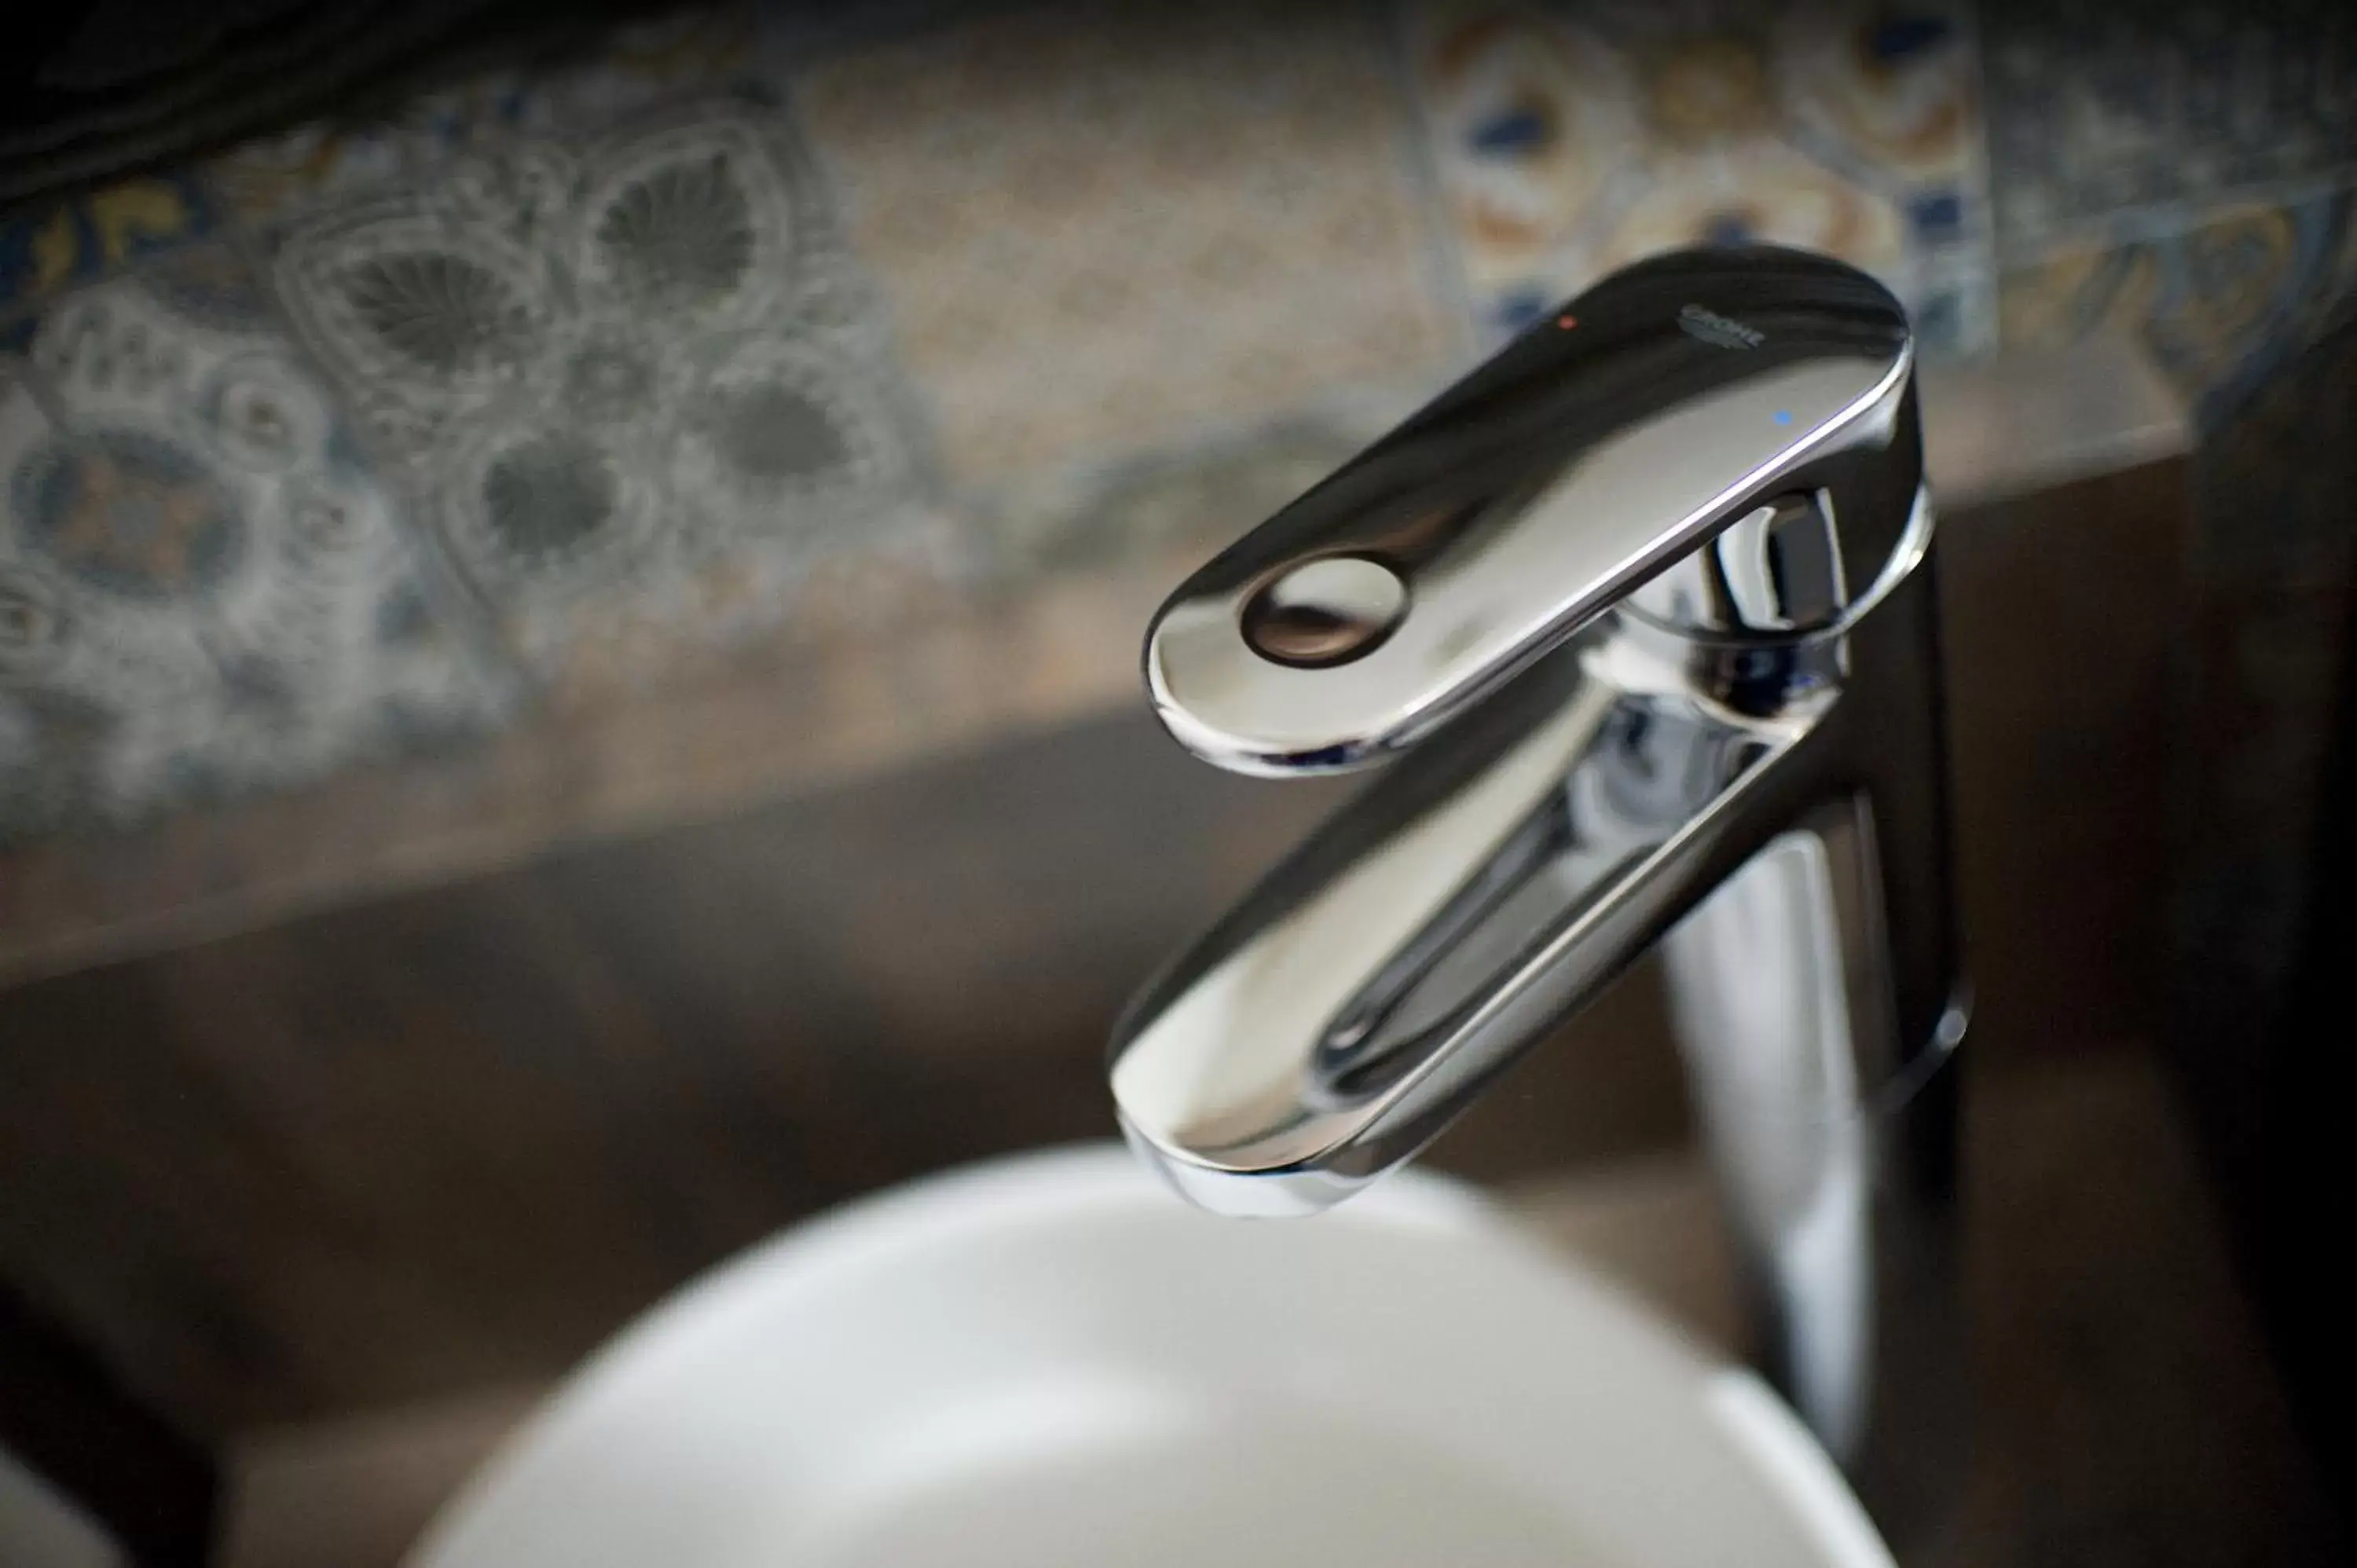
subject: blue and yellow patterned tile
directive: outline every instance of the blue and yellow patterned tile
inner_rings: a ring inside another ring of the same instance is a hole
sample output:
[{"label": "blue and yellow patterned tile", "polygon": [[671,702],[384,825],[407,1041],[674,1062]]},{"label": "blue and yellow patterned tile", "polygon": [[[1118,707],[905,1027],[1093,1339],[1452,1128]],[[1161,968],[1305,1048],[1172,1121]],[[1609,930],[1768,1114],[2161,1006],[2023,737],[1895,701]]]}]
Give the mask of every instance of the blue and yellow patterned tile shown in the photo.
[{"label": "blue and yellow patterned tile", "polygon": [[216,227],[213,209],[198,182],[184,173],[164,172],[135,177],[73,196],[29,205],[0,216],[0,317],[79,285],[112,276],[144,260],[186,247],[209,236]]},{"label": "blue and yellow patterned tile", "polygon": [[177,806],[308,780],[346,764],[479,731],[497,721],[505,702],[502,677],[461,628],[439,610],[397,499],[358,450],[328,394],[272,319],[267,302],[240,260],[216,244],[55,299],[34,321],[21,355],[0,360],[0,842],[80,825],[135,820]]},{"label": "blue and yellow patterned tile", "polygon": [[568,701],[592,702],[661,681],[784,624],[811,580],[853,555],[942,571],[943,532],[930,506],[929,463],[865,281],[844,252],[827,198],[790,123],[766,104],[724,100],[682,104],[584,136],[512,139],[437,172],[311,208],[275,231],[273,282],[302,339],[418,504],[443,554],[544,686]]},{"label": "blue and yellow patterned tile", "polygon": [[749,0],[687,7],[607,33],[570,54],[490,70],[411,96],[387,113],[354,120],[324,119],[244,144],[210,162],[205,175],[224,209],[249,222],[267,223],[317,202],[340,200],[370,188],[412,183],[517,138],[589,134],[669,102],[739,91],[760,81],[763,68],[758,19]]},{"label": "blue and yellow patterned tile", "polygon": [[2101,232],[2118,213],[2187,214],[2261,188],[2333,182],[2357,170],[2357,19],[2336,7],[2088,6],[2041,0],[1990,0],[1986,20],[1991,156],[1998,196],[2000,239],[2008,263],[2032,260],[2067,240]]},{"label": "blue and yellow patterned tile", "polygon": [[1503,336],[1615,267],[1676,245],[1760,241],[1820,249],[1882,276],[1928,321],[1927,349],[1962,354],[1986,347],[1994,323],[1992,248],[1972,16],[1959,5],[1831,3],[1764,11],[1716,2],[1652,6],[1496,4],[1484,0],[1418,0],[1404,13],[1404,39],[1474,309],[1487,333]]},{"label": "blue and yellow patterned tile", "polygon": [[791,77],[794,104],[842,198],[854,246],[886,295],[899,353],[919,389],[957,493],[991,520],[997,546],[1020,557],[1119,551],[1125,523],[1090,497],[1190,451],[1216,467],[1258,430],[1358,397],[1396,409],[1459,353],[1438,242],[1382,13],[1371,5],[1219,4],[1182,7],[1068,6],[996,13],[902,38],[849,45],[801,61]]},{"label": "blue and yellow patterned tile", "polygon": [[1989,6],[1987,61],[2003,273],[2003,333],[2008,344],[2061,344],[2102,328],[2140,336],[2209,425],[2238,408],[2287,356],[2317,339],[2345,310],[2357,280],[2357,242],[2348,192],[2357,178],[2357,22],[2336,13],[2165,7],[2096,16],[2084,8],[1996,0]]},{"label": "blue and yellow patterned tile", "polygon": [[2352,249],[2352,199],[2348,191],[2325,191],[2296,202],[2233,204],[2209,211],[2186,225],[2121,231],[2051,250],[2036,262],[2010,267],[2004,274],[2001,299],[2003,338],[2008,346],[2059,349],[2097,331],[2126,331],[2143,341],[2207,425],[2240,404],[2288,354],[2310,341],[2346,295]]}]

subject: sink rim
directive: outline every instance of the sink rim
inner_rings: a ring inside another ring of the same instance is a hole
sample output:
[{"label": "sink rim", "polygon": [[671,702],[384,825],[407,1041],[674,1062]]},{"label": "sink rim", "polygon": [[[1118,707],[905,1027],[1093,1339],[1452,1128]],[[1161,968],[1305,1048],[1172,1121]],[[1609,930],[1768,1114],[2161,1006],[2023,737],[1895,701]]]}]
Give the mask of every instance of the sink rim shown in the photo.
[{"label": "sink rim", "polygon": [[[405,1559],[406,1568],[466,1568],[496,1560],[512,1563],[520,1509],[568,1489],[551,1476],[627,1418],[630,1402],[654,1387],[673,1402],[696,1400],[696,1369],[737,1337],[771,1335],[798,1313],[823,1309],[830,1294],[931,1265],[943,1250],[995,1236],[1086,1234],[1090,1226],[1129,1214],[1142,1226],[1180,1212],[1224,1235],[1230,1226],[1287,1232],[1312,1221],[1245,1222],[1192,1215],[1121,1145],[1103,1143],[1051,1149],[981,1162],[858,1198],[783,1230],[689,1282],[634,1320],[573,1372],[447,1502]],[[1768,1495],[1809,1561],[1843,1568],[1888,1568],[1892,1560],[1837,1472],[1795,1417],[1747,1370],[1727,1364],[1512,1219],[1474,1187],[1426,1171],[1400,1171],[1316,1224],[1326,1236],[1426,1237],[1550,1279],[1598,1333],[1677,1379],[1723,1447]],[[1552,1501],[1564,1505],[1577,1490],[1567,1482]],[[481,1543],[508,1540],[496,1558]]]}]

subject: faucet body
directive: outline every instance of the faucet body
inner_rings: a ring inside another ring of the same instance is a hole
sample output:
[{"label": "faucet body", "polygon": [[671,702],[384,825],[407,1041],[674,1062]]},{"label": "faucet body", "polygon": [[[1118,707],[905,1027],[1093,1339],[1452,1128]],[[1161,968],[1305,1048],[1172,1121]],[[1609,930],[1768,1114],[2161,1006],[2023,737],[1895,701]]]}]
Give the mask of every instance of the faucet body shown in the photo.
[{"label": "faucet body", "polygon": [[1823,257],[1760,248],[1683,252],[1631,267],[1567,305],[1180,585],[1148,631],[1146,677],[1160,716],[1182,744],[1227,768],[1279,776],[1390,764],[1139,995],[1116,1030],[1108,1069],[1125,1134],[1187,1197],[1217,1211],[1253,1215],[1316,1211],[1415,1154],[1521,1054],[1658,942],[1671,987],[1671,1015],[1750,1297],[1756,1359],[1850,1475],[1888,1534],[1906,1535],[1938,1502],[1953,1453],[1958,1366],[1953,1274],[1953,1051],[1965,1021],[1950,885],[1932,532],[1904,313],[1877,284]]}]

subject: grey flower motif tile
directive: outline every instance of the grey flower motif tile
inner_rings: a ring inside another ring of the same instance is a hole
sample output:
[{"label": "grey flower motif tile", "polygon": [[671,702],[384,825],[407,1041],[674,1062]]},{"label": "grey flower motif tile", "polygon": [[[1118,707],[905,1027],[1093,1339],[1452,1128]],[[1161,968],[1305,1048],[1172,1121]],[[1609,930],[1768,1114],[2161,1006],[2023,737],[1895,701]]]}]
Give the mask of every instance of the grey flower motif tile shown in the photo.
[{"label": "grey flower motif tile", "polygon": [[62,299],[12,334],[22,354],[0,360],[0,842],[81,822],[135,819],[169,806],[311,779],[351,761],[479,729],[498,718],[504,687],[496,669],[436,608],[397,509],[238,260],[218,246]]},{"label": "grey flower motif tile", "polygon": [[[533,669],[554,684],[639,683],[694,648],[719,646],[779,620],[813,564],[845,550],[924,553],[934,545],[917,440],[874,314],[790,126],[777,112],[746,103],[691,106],[586,145],[527,141],[459,164],[447,173],[304,218],[275,244],[275,279],[290,314],[373,440],[401,468],[447,558]],[[624,639],[655,651],[613,658]]]}]

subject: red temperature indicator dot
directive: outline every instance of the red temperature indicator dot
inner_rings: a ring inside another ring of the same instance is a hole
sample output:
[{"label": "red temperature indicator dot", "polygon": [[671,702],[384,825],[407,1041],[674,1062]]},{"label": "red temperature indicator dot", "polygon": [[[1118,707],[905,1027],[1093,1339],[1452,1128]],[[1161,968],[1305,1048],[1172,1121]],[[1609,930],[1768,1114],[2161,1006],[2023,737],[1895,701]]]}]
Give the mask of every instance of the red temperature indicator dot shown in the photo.
[{"label": "red temperature indicator dot", "polygon": [[1578,323],[1575,315],[1566,314],[1556,317],[1556,325],[1562,328],[1568,329],[1576,328]]}]

